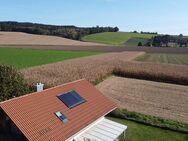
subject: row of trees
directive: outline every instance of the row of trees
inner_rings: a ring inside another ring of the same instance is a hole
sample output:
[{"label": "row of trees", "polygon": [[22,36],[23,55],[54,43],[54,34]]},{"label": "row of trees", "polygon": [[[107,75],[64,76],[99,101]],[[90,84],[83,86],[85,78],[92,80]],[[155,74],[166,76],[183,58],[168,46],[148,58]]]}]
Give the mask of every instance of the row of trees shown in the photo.
[{"label": "row of trees", "polygon": [[135,33],[146,34],[158,34],[158,32],[148,32],[140,31],[142,32],[134,31],[131,33]]},{"label": "row of trees", "polygon": [[139,33],[144,34],[158,34],[158,32],[144,32],[142,31]]},{"label": "row of trees", "polygon": [[181,34],[179,36],[163,35],[153,37],[148,43],[148,46],[163,47],[188,47],[188,37],[186,37]]},{"label": "row of trees", "polygon": [[7,31],[18,32],[22,32],[34,34],[47,35],[53,35],[62,37],[72,39],[77,40],[81,39],[81,37],[86,35],[103,32],[115,32],[119,31],[119,28],[117,27],[100,27],[98,26],[94,27],[90,27],[86,28],[73,26],[62,26],[48,25],[33,23],[28,23],[10,22],[0,22],[0,31]]}]

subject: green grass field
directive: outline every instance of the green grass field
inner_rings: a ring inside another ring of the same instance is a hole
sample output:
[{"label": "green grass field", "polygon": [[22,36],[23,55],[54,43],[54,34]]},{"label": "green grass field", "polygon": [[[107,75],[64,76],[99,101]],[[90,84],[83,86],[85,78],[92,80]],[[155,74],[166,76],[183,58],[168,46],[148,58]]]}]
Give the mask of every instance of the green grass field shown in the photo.
[{"label": "green grass field", "polygon": [[128,139],[132,141],[187,141],[188,139],[188,135],[172,131],[168,130],[166,130],[150,126],[149,126],[142,124],[141,124],[131,121],[117,118],[107,117],[112,120],[128,126],[128,129],[126,134]]},{"label": "green grass field", "polygon": [[89,42],[93,42],[106,44],[115,45],[122,45],[126,44],[127,41],[133,38],[139,38],[148,39],[156,35],[146,34],[131,33],[125,32],[103,32],[105,33],[90,34],[92,35],[85,36],[81,39],[84,41]]},{"label": "green grass field", "polygon": [[148,41],[148,39],[144,38],[132,38],[128,40],[125,44],[125,45],[130,46],[138,46],[138,43],[141,42],[142,44],[143,45],[147,43]]},{"label": "green grass field", "polygon": [[149,62],[160,63],[166,63],[177,64],[181,64],[188,65],[188,54],[166,54],[152,53],[154,54],[150,53],[148,53],[135,59],[137,61]]},{"label": "green grass field", "polygon": [[27,68],[29,67],[56,62],[61,61],[68,59],[76,58],[93,55],[99,54],[99,52],[95,52],[77,51],[59,51],[45,50],[27,49],[22,49],[4,48],[0,48],[0,64],[3,64],[12,65],[19,69]]}]

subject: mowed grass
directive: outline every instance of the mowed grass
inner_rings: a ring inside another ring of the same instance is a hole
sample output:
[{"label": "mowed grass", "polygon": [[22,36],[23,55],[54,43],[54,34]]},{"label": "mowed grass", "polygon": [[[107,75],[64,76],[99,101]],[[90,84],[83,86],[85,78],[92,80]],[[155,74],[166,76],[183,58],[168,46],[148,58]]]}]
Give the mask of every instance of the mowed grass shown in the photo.
[{"label": "mowed grass", "polygon": [[142,124],[127,120],[123,119],[108,117],[108,118],[112,120],[128,126],[127,132],[126,134],[127,138],[131,141],[187,141],[188,139],[188,135],[181,133],[168,130],[166,130],[150,126],[149,126]]},{"label": "mowed grass", "polygon": [[149,62],[160,63],[166,63],[177,64],[181,64],[188,65],[188,54],[168,54],[152,53],[154,54],[150,53],[148,53],[135,59],[137,61]]},{"label": "mowed grass", "polygon": [[3,64],[12,65],[19,69],[21,69],[36,66],[44,64],[46,64],[61,61],[69,59],[76,58],[93,55],[99,54],[99,52],[78,51],[62,51],[46,50],[28,49],[23,49],[5,48],[0,48],[0,64]]},{"label": "mowed grass", "polygon": [[122,32],[103,32],[105,33],[90,34],[92,35],[84,36],[82,39],[83,41],[90,42],[100,43],[114,45],[121,45],[126,44],[126,42],[132,38],[141,38],[148,39],[156,35],[148,34],[140,34],[136,33]]}]

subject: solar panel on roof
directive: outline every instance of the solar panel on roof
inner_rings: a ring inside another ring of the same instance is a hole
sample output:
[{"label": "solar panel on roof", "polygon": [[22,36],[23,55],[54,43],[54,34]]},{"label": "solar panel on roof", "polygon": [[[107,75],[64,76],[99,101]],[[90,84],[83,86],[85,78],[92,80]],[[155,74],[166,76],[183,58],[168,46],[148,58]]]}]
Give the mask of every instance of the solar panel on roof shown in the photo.
[{"label": "solar panel on roof", "polygon": [[73,91],[70,91],[61,95],[58,95],[58,97],[69,109],[70,107],[70,109],[75,107],[87,101],[81,97],[76,91],[72,90]]}]

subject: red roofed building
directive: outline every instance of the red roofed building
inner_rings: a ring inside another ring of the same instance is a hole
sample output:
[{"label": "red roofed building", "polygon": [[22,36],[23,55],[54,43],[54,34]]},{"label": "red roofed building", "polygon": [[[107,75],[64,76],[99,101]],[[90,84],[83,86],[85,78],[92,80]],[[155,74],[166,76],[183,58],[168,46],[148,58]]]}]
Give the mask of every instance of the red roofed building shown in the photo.
[{"label": "red roofed building", "polygon": [[116,104],[112,102],[108,99],[93,86],[85,80],[80,80],[73,82],[48,89],[16,98],[0,103],[0,127],[3,132],[11,134],[11,136],[14,136],[14,140],[45,141],[96,141],[107,140],[112,141],[117,140],[118,136],[124,132],[127,127],[118,123],[109,120],[105,118],[105,115],[112,111],[116,108]]}]

